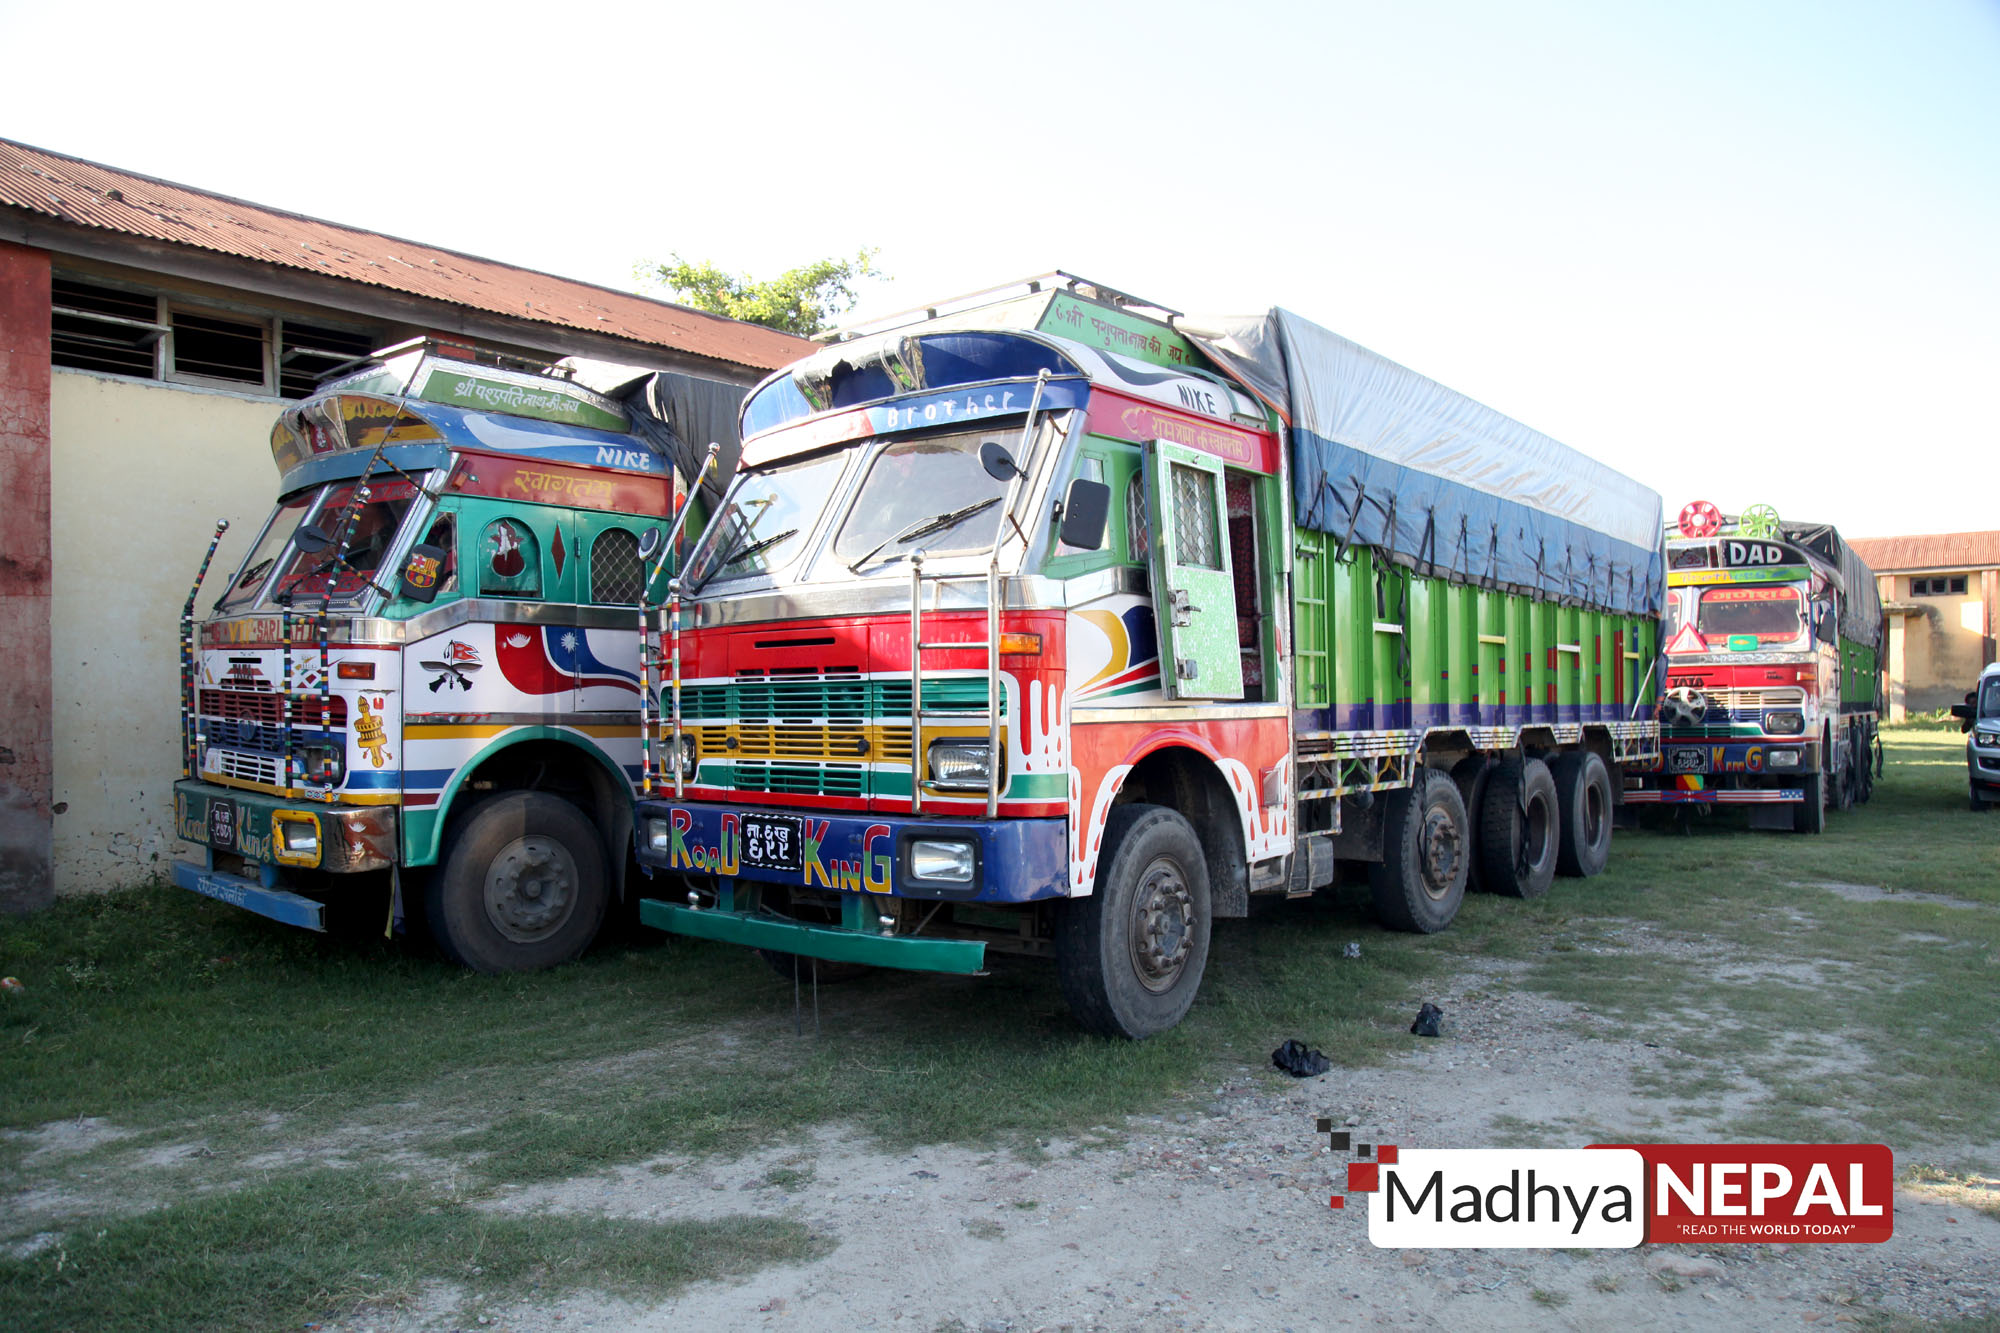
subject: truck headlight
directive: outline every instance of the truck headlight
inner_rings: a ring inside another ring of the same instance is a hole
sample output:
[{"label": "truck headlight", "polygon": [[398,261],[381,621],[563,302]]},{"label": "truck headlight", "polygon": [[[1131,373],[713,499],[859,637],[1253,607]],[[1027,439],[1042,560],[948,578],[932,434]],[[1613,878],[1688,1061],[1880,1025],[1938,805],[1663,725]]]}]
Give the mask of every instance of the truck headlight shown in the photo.
[{"label": "truck headlight", "polygon": [[929,745],[928,766],[931,782],[937,786],[984,790],[989,784],[991,769],[991,748],[985,741],[939,740]]},{"label": "truck headlight", "polygon": [[1766,731],[1772,734],[1801,734],[1804,729],[1804,716],[1801,711],[1789,710],[1787,711],[1771,711],[1766,713]]},{"label": "truck headlight", "polygon": [[341,785],[344,778],[345,758],[343,746],[319,744],[301,747],[301,759],[304,778],[310,784],[317,786],[335,787]]},{"label": "truck headlight", "polygon": [[1778,749],[1767,752],[1766,765],[1773,769],[1795,769],[1800,765],[1801,755],[1797,749]]},{"label": "truck headlight", "polygon": [[310,812],[281,810],[273,813],[272,820],[274,838],[273,857],[281,864],[317,868],[321,855],[318,818]]},{"label": "truck headlight", "polygon": [[668,820],[654,818],[645,821],[645,830],[647,845],[650,850],[664,853],[670,850],[671,842],[671,825]]},{"label": "truck headlight", "polygon": [[1990,748],[2000,748],[2000,731],[1975,731],[1974,735],[1975,741],[1978,746]]},{"label": "truck headlight", "polygon": [[974,846],[970,842],[939,839],[914,839],[908,845],[906,869],[912,879],[970,884],[975,877],[976,859]]}]

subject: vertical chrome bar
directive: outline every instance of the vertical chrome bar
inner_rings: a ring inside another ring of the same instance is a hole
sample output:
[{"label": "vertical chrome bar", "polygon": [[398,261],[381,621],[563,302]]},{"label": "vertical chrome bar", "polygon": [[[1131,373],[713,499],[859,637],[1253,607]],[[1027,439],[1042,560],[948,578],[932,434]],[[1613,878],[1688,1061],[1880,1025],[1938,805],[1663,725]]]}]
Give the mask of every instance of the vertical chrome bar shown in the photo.
[{"label": "vertical chrome bar", "polygon": [[996,816],[1000,773],[1003,757],[1001,751],[1001,705],[1003,697],[1000,676],[1000,590],[1002,585],[999,577],[997,555],[989,563],[986,588],[988,649],[987,689],[989,722],[988,774],[986,815],[990,820]]},{"label": "vertical chrome bar", "polygon": [[652,768],[653,746],[651,714],[652,702],[652,683],[650,667],[652,651],[648,641],[648,620],[646,566],[641,560],[641,587],[637,598],[638,642],[640,689],[639,725],[642,744],[642,769],[640,789],[642,796],[650,796],[652,789]]},{"label": "vertical chrome bar", "polygon": [[911,554],[911,597],[909,627],[911,696],[910,709],[911,731],[911,792],[912,814],[920,813],[925,759],[922,729],[922,680],[921,657],[922,629],[922,567],[926,554],[920,549]]},{"label": "vertical chrome bar", "polygon": [[682,733],[682,679],[680,581],[676,576],[669,584],[669,596],[672,667],[672,745],[669,760],[673,768],[675,798],[684,798],[684,771],[681,759],[684,748]]},{"label": "vertical chrome bar", "polygon": [[226,518],[218,521],[208,547],[201,562],[182,613],[181,627],[183,778],[195,777],[198,706],[194,610],[199,593],[221,538],[231,525]]}]

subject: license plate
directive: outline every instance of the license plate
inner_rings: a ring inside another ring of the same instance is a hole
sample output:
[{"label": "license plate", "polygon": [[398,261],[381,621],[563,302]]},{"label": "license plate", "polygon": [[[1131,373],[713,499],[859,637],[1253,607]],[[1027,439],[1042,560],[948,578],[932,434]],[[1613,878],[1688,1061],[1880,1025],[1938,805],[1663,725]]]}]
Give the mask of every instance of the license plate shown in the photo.
[{"label": "license plate", "polygon": [[799,871],[802,867],[802,823],[800,818],[759,814],[745,814],[742,819],[743,861],[746,866],[770,870]]},{"label": "license plate", "polygon": [[208,824],[209,841],[212,847],[227,850],[232,849],[236,846],[237,812],[234,803],[228,800],[211,800],[208,807]]},{"label": "license plate", "polygon": [[1680,747],[1669,750],[1668,766],[1669,772],[1684,773],[1706,773],[1709,767],[1707,750],[1697,747]]}]

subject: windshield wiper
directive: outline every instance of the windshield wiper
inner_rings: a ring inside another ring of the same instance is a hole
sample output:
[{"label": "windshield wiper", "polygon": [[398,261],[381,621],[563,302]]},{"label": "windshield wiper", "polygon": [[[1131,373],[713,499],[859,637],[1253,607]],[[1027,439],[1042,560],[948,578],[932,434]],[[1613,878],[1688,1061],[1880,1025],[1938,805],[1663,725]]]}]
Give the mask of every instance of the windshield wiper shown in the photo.
[{"label": "windshield wiper", "polygon": [[902,544],[917,538],[946,530],[961,521],[1000,503],[1000,497],[993,497],[961,508],[923,519],[886,538],[866,554],[848,565],[850,573],[858,573],[860,568],[891,543]]},{"label": "windshield wiper", "polygon": [[795,527],[760,540],[740,549],[733,549],[727,559],[718,566],[718,570],[733,565],[775,545],[797,534],[799,529]]}]

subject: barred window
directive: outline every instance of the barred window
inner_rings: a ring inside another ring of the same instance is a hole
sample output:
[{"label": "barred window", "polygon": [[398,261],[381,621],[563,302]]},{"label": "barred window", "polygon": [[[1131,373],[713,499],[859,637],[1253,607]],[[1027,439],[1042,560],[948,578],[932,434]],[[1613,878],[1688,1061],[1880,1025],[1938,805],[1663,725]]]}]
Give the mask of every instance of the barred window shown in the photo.
[{"label": "barred window", "polygon": [[1128,558],[1139,563],[1146,563],[1150,557],[1149,516],[1146,501],[1143,473],[1134,473],[1128,484],[1126,498],[1126,518]]},{"label": "barred window", "polygon": [[1172,481],[1176,563],[1184,566],[1211,569],[1222,569],[1219,552],[1214,491],[1211,477],[1202,470],[1174,463],[1170,468]]},{"label": "barred window", "polygon": [[601,533],[592,543],[590,577],[590,600],[597,604],[629,605],[638,603],[643,577],[643,567],[636,536],[623,528],[612,528]]}]

